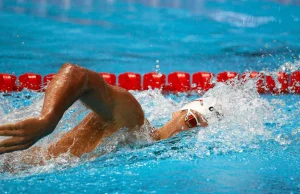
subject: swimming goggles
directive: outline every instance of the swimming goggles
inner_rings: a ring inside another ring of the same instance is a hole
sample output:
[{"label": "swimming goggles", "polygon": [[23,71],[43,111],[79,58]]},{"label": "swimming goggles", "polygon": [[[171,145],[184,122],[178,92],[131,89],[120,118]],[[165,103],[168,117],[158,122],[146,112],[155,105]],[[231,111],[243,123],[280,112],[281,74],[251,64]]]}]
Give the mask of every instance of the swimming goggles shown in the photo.
[{"label": "swimming goggles", "polygon": [[185,117],[185,124],[190,128],[196,127],[201,125],[200,124],[195,114],[189,109],[188,110],[188,111]]}]

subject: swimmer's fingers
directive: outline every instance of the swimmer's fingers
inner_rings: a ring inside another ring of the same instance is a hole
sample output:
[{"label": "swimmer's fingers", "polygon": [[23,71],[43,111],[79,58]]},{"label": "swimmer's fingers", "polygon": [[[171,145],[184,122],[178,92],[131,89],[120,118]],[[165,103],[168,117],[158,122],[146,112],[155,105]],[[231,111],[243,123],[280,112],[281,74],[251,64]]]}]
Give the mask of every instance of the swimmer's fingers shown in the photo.
[{"label": "swimmer's fingers", "polygon": [[25,144],[29,142],[29,141],[33,141],[31,139],[24,137],[12,137],[7,139],[6,139],[0,142],[0,148],[4,147],[17,146],[15,145]]},{"label": "swimmer's fingers", "polygon": [[20,124],[19,123],[16,123],[12,124],[8,124],[0,125],[0,133],[1,131],[16,130],[20,128]]},{"label": "swimmer's fingers", "polygon": [[22,136],[24,131],[25,130],[19,129],[21,128],[21,124],[20,123],[17,123],[13,124],[9,124],[1,125],[0,128],[0,136]]},{"label": "swimmer's fingers", "polygon": [[8,153],[16,151],[24,150],[28,148],[34,144],[36,142],[34,141],[30,141],[24,144],[18,145],[7,147],[0,147],[0,155],[6,153]]},{"label": "swimmer's fingers", "polygon": [[23,130],[0,130],[0,136],[22,136],[24,134]]}]

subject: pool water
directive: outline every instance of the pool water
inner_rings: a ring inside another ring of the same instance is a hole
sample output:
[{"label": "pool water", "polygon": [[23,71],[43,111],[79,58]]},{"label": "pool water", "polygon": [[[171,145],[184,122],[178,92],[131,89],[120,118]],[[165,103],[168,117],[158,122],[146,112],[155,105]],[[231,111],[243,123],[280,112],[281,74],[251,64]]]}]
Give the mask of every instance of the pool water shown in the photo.
[{"label": "pool water", "polygon": [[145,73],[156,69],[156,61],[159,60],[159,70],[165,73],[180,70],[192,73],[196,71],[207,71],[215,73],[226,70],[241,72],[247,69],[260,70],[278,70],[285,62],[293,62],[299,58],[300,45],[299,30],[300,17],[299,6],[291,0],[289,4],[283,4],[272,1],[257,0],[245,1],[206,1],[192,0],[188,1],[180,0],[154,0],[150,1],[134,0],[110,0],[104,1],[88,0],[83,2],[66,0],[60,1],[34,0],[0,0],[0,19],[1,23],[0,40],[1,57],[0,66],[0,71],[19,74],[29,71],[42,74],[55,73],[63,63],[67,61],[79,64],[97,71],[106,71],[116,73],[130,71]]},{"label": "pool water", "polygon": [[[168,73],[175,71],[184,71],[192,73],[199,71],[220,72],[228,69],[240,73],[250,70],[264,71],[271,74],[282,70],[289,73],[300,69],[299,56],[300,8],[297,1],[221,1],[167,1],[110,0],[104,1],[44,1],[28,0],[16,1],[0,0],[0,72],[20,74],[26,72],[45,74],[56,72],[64,61],[76,63],[99,72],[106,71],[118,74],[127,71],[142,73],[153,71]],[[0,193],[39,193],[43,192],[64,193],[226,193],[300,193],[300,95],[259,95],[255,90],[255,82],[251,79],[245,84],[238,81],[233,86],[219,83],[204,96],[214,96],[222,106],[225,119],[206,128],[199,128],[185,132],[164,141],[153,142],[146,131],[139,133],[140,141],[130,144],[123,144],[127,134],[125,129],[115,134],[92,153],[85,155],[79,159],[65,155],[55,160],[48,161],[45,166],[34,166],[23,163],[20,159],[22,152],[0,156]],[[171,116],[172,112],[177,110],[185,103],[199,96],[196,94],[162,95],[159,90],[139,92],[132,92],[142,106],[146,116],[154,127],[161,127]],[[8,96],[0,95],[0,123],[13,122],[29,116],[39,115],[42,106],[44,94],[26,91]],[[79,103],[75,103],[64,116],[54,133],[40,141],[37,145],[43,147],[58,139],[60,135],[74,127],[89,111]],[[3,166],[9,158],[13,174],[3,171]]]},{"label": "pool water", "polygon": [[[244,192],[263,192],[277,193],[288,192],[295,193],[299,192],[300,170],[299,144],[300,132],[299,124],[300,100],[300,95],[264,96],[259,96],[253,88],[253,83],[249,87],[230,86],[219,84],[205,95],[216,97],[219,102],[227,105],[222,107],[225,119],[207,128],[200,128],[185,132],[167,140],[155,142],[143,137],[147,136],[146,132],[141,134],[141,140],[133,144],[124,145],[123,141],[126,130],[116,134],[93,152],[85,155],[80,159],[63,156],[55,160],[50,161],[43,166],[31,166],[20,161],[20,156],[22,152],[1,156],[0,163],[4,164],[6,159],[13,158],[11,164],[14,174],[2,172],[0,183],[2,192],[13,193],[39,193],[44,191],[58,193],[67,192],[131,193],[136,192],[147,193],[152,192],[156,193],[169,192],[181,193],[212,192],[227,192],[231,193]],[[147,117],[155,127],[161,127],[170,117],[171,113],[179,108],[182,104],[197,97],[197,95],[191,95],[187,99],[186,95],[176,96],[172,95],[164,96],[158,91],[146,91],[133,93],[142,105]],[[1,97],[2,106],[1,123],[17,120],[30,116],[38,115],[43,101],[43,94],[24,93],[8,97]],[[39,142],[38,146],[47,147],[48,143],[56,140],[64,131],[69,130],[88,112],[80,103],[76,103],[65,116],[53,134]],[[99,157],[94,156],[103,152],[107,153]],[[33,96],[27,100],[28,95]]]}]

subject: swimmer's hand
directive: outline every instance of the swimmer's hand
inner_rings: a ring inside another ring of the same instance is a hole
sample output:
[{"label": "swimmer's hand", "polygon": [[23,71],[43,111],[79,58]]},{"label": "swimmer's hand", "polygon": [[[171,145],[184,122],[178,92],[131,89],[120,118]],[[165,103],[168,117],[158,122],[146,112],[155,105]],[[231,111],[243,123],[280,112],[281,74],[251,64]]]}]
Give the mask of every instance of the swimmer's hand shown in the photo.
[{"label": "swimmer's hand", "polygon": [[55,125],[51,124],[50,120],[48,119],[43,119],[39,117],[33,117],[35,118],[31,118],[12,124],[10,124],[0,125],[0,136],[8,136],[9,138],[4,140],[0,142],[0,155],[6,153],[12,152],[20,150],[24,150],[30,147],[39,140],[44,137],[51,133],[52,133],[55,128]]}]

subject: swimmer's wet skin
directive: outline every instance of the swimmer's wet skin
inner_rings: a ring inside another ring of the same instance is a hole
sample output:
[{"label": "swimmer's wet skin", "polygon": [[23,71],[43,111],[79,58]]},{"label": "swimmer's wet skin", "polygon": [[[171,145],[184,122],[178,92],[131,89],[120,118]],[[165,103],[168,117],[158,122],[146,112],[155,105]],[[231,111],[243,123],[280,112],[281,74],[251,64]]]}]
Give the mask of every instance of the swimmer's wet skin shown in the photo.
[{"label": "swimmer's wet skin", "polygon": [[[150,124],[144,117],[143,111],[137,100],[125,89],[107,84],[103,78],[97,73],[79,66],[65,63],[48,86],[45,93],[44,102],[40,117],[31,118],[12,124],[0,125],[0,136],[12,136],[0,142],[0,154],[8,153],[15,151],[28,149],[40,139],[52,133],[65,112],[75,101],[79,100],[85,104],[92,112],[87,116],[74,128],[70,131],[64,134],[59,141],[50,145],[47,150],[47,158],[55,157],[68,152],[75,156],[79,157],[86,153],[93,151],[99,145],[103,139],[110,136],[121,128],[126,128],[131,132],[135,132],[140,131],[142,127]],[[168,138],[182,131],[195,127],[200,126],[204,127],[215,120],[211,113],[215,103],[215,99],[197,99],[180,110],[173,113],[171,120],[159,129],[151,131],[151,135],[155,141]]]}]

